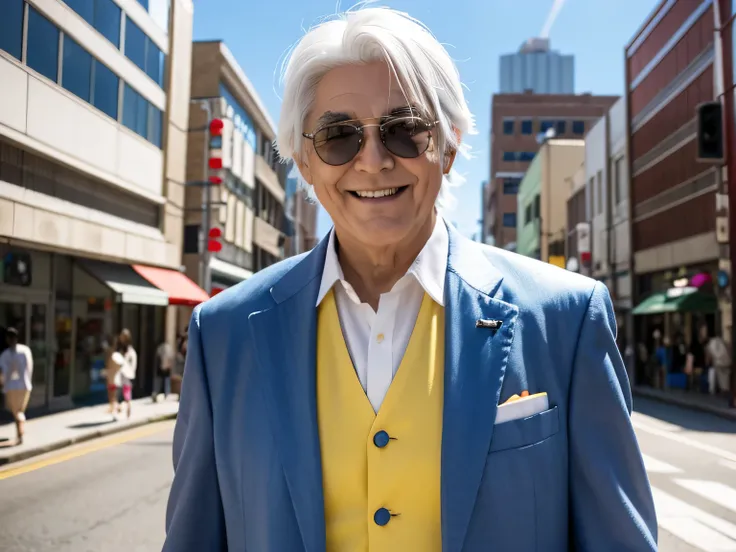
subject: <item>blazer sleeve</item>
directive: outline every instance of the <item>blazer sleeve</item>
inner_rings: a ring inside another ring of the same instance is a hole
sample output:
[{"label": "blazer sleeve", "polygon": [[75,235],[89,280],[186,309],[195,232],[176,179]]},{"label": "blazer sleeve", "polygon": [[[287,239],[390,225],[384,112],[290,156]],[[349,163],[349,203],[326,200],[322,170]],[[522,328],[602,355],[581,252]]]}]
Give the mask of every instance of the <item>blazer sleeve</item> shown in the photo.
[{"label": "blazer sleeve", "polygon": [[215,460],[212,407],[204,359],[199,306],[194,312],[190,323],[189,338],[179,409],[174,433],[173,448],[174,477],[167,506],[166,519],[166,538],[162,552],[215,552],[227,550],[226,529]]},{"label": "blazer sleeve", "polygon": [[641,552],[657,551],[657,521],[651,490],[636,436],[631,421],[632,401],[628,377],[616,344],[616,320],[607,287],[596,282],[581,327],[573,368],[568,419],[570,472],[571,534],[574,550],[597,552]]}]

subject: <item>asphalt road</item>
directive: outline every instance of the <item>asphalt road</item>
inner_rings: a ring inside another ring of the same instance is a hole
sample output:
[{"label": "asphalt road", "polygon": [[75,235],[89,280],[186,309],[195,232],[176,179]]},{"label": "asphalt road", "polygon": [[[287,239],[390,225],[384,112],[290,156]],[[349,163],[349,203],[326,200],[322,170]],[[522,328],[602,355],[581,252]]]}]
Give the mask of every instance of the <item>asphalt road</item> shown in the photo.
[{"label": "asphalt road", "polygon": [[[171,454],[172,421],[134,430],[108,438],[70,448],[0,470],[0,550],[6,552],[147,552],[160,550],[164,537],[164,518],[167,496],[172,477]],[[736,552],[736,424],[708,415],[642,399],[636,401],[635,425],[652,483],[660,524],[660,550],[667,552]]]}]

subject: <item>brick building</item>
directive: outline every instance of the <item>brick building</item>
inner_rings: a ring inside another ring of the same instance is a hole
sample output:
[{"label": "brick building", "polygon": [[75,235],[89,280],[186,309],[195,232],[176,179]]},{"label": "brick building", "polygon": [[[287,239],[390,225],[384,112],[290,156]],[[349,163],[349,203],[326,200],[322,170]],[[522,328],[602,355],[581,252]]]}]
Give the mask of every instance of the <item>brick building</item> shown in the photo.
[{"label": "brick building", "polygon": [[597,120],[604,115],[616,100],[616,96],[528,94],[498,94],[493,96],[491,112],[491,137],[490,178],[485,188],[482,218],[482,241],[514,250],[516,239],[516,220],[518,188],[529,164],[534,158],[540,146],[539,134],[553,131],[558,138],[582,138]]},{"label": "brick building", "polygon": [[[716,274],[721,253],[715,233],[717,173],[720,169],[697,162],[696,121],[696,105],[714,99],[714,13],[712,0],[662,0],[625,48],[626,89],[628,108],[627,120],[629,141],[631,240],[635,304],[651,293],[665,290],[673,286],[674,281],[702,273]],[[698,324],[706,321],[714,332],[717,326],[714,313],[696,313],[691,315],[667,317],[657,320],[648,318],[638,325],[637,340],[647,341],[653,327],[661,327],[667,334],[682,331],[689,340]]]}]

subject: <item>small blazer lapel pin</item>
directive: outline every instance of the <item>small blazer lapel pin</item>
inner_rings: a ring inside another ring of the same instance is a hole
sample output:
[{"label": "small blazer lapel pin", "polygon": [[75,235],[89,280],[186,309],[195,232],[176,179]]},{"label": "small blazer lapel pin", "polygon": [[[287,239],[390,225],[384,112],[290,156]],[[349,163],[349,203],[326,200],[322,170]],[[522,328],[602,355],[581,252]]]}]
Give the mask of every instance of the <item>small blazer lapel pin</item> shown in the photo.
[{"label": "small blazer lapel pin", "polygon": [[476,328],[484,328],[494,330],[498,330],[502,326],[503,320],[482,319],[478,319],[476,323]]}]

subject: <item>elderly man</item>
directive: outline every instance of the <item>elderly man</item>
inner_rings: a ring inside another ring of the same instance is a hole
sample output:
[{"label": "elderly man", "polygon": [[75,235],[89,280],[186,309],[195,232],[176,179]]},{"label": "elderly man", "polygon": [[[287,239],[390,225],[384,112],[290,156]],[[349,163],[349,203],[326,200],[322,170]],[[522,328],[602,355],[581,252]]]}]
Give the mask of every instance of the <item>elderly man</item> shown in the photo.
[{"label": "elderly man", "polygon": [[287,65],[277,144],[282,156],[291,157],[334,222],[334,229],[311,253],[272,266],[199,307],[193,315],[181,407],[174,440],[175,475],[168,508],[165,551],[349,552],[613,551],[655,551],[656,521],[650,488],[630,420],[631,400],[627,375],[615,343],[615,321],[608,293],[602,284],[542,263],[469,241],[444,222],[436,207],[445,199],[447,180],[463,136],[474,129],[456,68],[442,45],[418,22],[391,9],[369,8],[353,11],[310,30],[292,52]]}]

